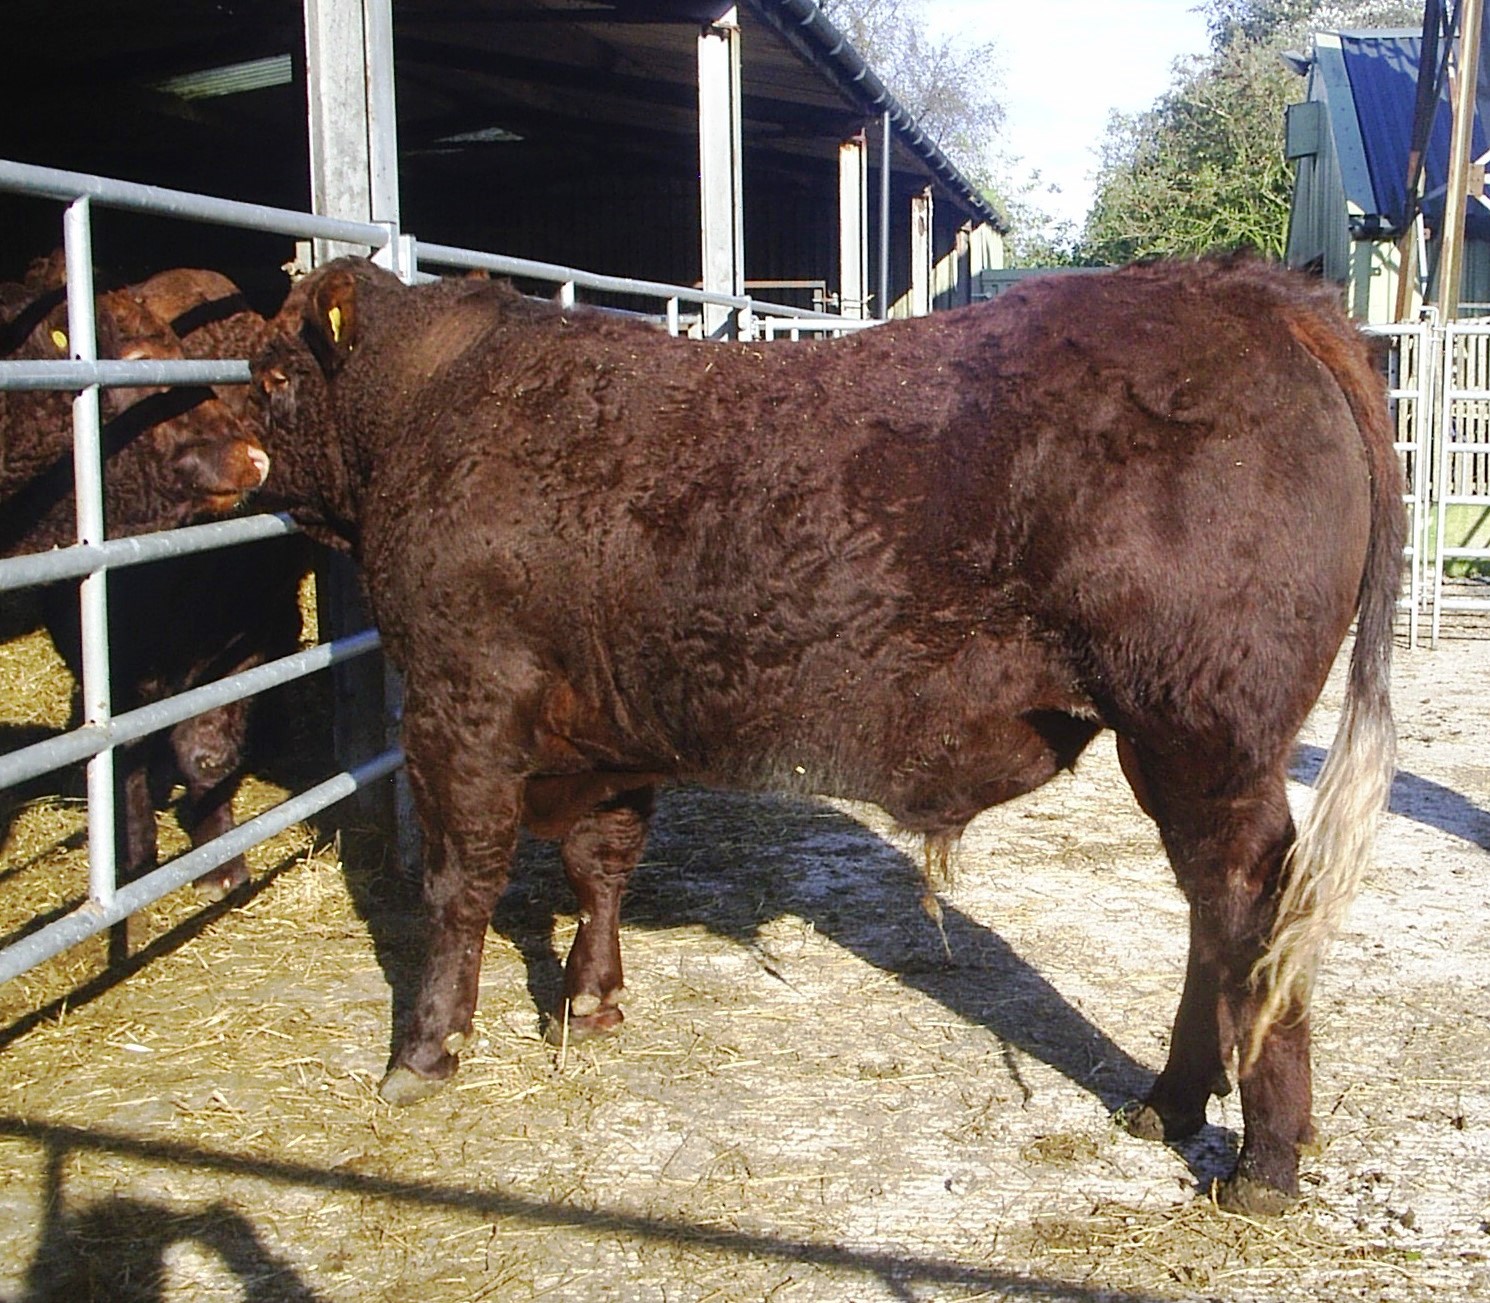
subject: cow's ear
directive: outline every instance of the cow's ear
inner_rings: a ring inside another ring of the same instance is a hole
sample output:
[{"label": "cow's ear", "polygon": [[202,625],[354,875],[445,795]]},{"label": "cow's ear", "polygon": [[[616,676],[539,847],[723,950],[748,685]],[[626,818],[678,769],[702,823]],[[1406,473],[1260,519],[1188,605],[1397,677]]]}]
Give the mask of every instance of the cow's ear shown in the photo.
[{"label": "cow's ear", "polygon": [[338,269],[328,273],[315,288],[304,305],[302,335],[327,374],[335,374],[358,344],[358,315],[356,299],[356,280],[350,271]]}]

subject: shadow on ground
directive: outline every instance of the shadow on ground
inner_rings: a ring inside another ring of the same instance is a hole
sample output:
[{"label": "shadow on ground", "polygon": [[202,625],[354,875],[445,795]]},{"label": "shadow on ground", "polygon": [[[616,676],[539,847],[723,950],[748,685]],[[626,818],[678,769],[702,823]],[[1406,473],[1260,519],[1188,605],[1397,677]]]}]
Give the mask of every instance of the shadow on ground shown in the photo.
[{"label": "shadow on ground", "polygon": [[[1010,1075],[1019,1081],[1018,1052],[1045,1063],[1094,1096],[1112,1113],[1147,1094],[1155,1071],[1140,1063],[1074,1007],[994,930],[944,904],[941,934],[922,909],[923,879],[912,858],[859,823],[829,806],[808,801],[683,789],[663,794],[644,859],[628,889],[623,919],[629,927],[706,928],[748,949],[769,973],[772,961],[761,945],[762,928],[782,916],[793,915],[868,964],[999,1038]],[[558,918],[576,909],[552,846],[525,839],[516,858],[512,883],[494,913],[493,927],[522,954],[536,1019],[562,1005],[562,960],[554,941]],[[382,875],[354,874],[354,893],[392,991],[394,1043],[412,1008],[422,950],[415,888]],[[1200,1191],[1229,1174],[1236,1157],[1236,1136],[1209,1124],[1197,1136],[1170,1146],[1184,1159]]]}]

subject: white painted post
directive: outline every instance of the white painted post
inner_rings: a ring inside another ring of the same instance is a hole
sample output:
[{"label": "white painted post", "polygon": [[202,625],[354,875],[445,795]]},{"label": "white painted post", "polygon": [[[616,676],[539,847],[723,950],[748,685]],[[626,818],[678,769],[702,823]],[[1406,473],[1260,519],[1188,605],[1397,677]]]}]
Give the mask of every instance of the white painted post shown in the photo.
[{"label": "white painted post", "polygon": [[885,321],[891,316],[890,285],[891,236],[892,126],[890,112],[886,110],[882,116],[882,140],[880,154],[880,218],[877,317]]},{"label": "white painted post", "polygon": [[[744,267],[740,39],[737,7],[733,7],[700,34],[698,45],[700,176],[701,198],[702,286],[707,291],[742,297],[744,290]],[[707,303],[703,308],[703,327],[706,338],[722,334],[728,323],[729,309]]]},{"label": "white painted post", "polygon": [[856,319],[867,318],[868,244],[867,148],[865,133],[861,133],[841,143],[839,149],[839,265],[840,315]]},{"label": "white painted post", "polygon": [[932,190],[928,187],[911,199],[911,270],[910,309],[913,316],[929,315],[932,309],[932,293],[934,264],[933,235],[933,199]]},{"label": "white painted post", "polygon": [[[399,214],[391,0],[304,0],[307,59],[308,107],[312,208],[318,214],[357,221],[398,222]],[[317,239],[314,254],[317,264],[348,253],[368,253],[366,248]]]},{"label": "white painted post", "polygon": [[[399,205],[391,0],[304,0],[312,206],[318,215],[387,224],[394,239],[379,257],[406,279],[413,275],[399,244]],[[380,656],[366,656],[332,670],[334,747],[339,764],[353,766],[382,751],[401,726],[402,684]],[[333,556],[318,563],[316,579],[320,631],[323,638],[346,635],[366,627],[370,621],[353,566]],[[406,781],[398,774],[392,799],[382,785],[364,789],[356,799],[359,814],[393,839],[399,862],[408,870],[418,863],[416,827]],[[319,240],[313,242],[316,265],[346,254],[367,255],[369,247]]]}]

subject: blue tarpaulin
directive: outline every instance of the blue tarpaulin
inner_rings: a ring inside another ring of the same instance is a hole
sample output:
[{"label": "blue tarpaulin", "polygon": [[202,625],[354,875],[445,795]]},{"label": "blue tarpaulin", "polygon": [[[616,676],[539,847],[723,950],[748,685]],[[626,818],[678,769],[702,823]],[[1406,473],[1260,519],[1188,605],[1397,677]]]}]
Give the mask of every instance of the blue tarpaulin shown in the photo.
[{"label": "blue tarpaulin", "polygon": [[[1419,72],[1424,43],[1421,36],[1379,32],[1340,33],[1340,42],[1378,211],[1397,230],[1403,230],[1414,214],[1408,190],[1409,159],[1412,143]],[[1449,92],[1445,84],[1437,95],[1426,133],[1422,207],[1429,228],[1435,230],[1443,215],[1452,121]],[[1490,114],[1490,50],[1481,50],[1471,157],[1482,164],[1490,146],[1485,124]],[[1472,236],[1490,239],[1490,207],[1472,197],[1468,204],[1467,229]]]}]

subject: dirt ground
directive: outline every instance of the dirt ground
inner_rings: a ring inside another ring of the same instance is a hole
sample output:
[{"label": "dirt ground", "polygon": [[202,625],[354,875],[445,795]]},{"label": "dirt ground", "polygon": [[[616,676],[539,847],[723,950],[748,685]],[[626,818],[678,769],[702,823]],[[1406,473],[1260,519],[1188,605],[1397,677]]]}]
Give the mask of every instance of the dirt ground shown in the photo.
[{"label": "dirt ground", "polygon": [[[1172,1148],[1131,1139],[1110,1120],[1162,1063],[1183,969],[1186,916],[1151,826],[1137,810],[1103,739],[1072,774],[979,820],[962,844],[957,881],[943,894],[945,941],[919,907],[918,846],[888,837],[875,810],[682,791],[667,797],[626,911],[627,1025],[617,1038],[556,1051],[542,1040],[538,1011],[553,1004],[575,909],[545,847],[527,847],[487,944],[477,1035],[453,1090],[404,1112],[376,1099],[394,1017],[409,1001],[418,934],[409,895],[366,842],[300,828],[258,853],[250,898],[199,913],[186,892],[148,912],[122,969],[107,969],[101,940],[0,989],[0,1301],[209,1300],[892,1300],[1442,1300],[1490,1297],[1490,765],[1490,628],[1463,623],[1434,651],[1398,651],[1396,681],[1401,767],[1375,870],[1333,951],[1316,1000],[1316,1107],[1322,1151],[1305,1159],[1303,1205],[1273,1223],[1221,1214],[1205,1194],[1232,1159],[1241,1124],[1236,1096],[1217,1102],[1200,1137]],[[0,933],[81,895],[79,802],[45,793],[11,813],[0,873]],[[1338,673],[1302,740],[1298,775],[1316,772],[1340,702]],[[8,688],[12,732],[35,702],[67,694],[52,668]],[[259,781],[244,803],[273,799],[273,782]]]}]

